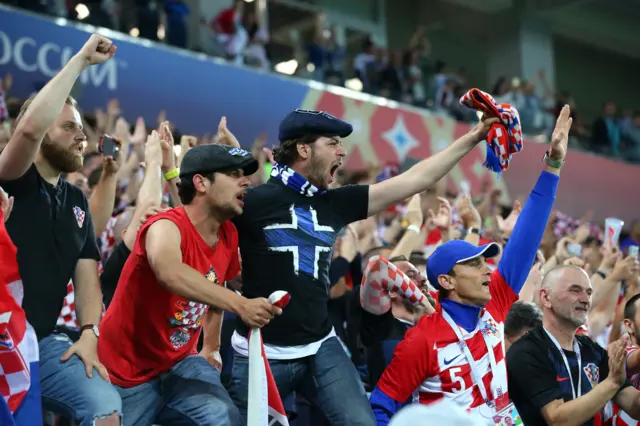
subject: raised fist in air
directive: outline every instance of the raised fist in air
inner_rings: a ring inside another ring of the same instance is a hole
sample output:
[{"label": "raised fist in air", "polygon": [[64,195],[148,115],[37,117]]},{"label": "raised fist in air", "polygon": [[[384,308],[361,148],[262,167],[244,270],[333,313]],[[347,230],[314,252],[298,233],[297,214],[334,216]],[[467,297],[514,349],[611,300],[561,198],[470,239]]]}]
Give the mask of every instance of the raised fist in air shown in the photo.
[{"label": "raised fist in air", "polygon": [[116,51],[116,47],[110,39],[97,34],[93,34],[80,50],[78,53],[88,65],[93,65],[103,63],[113,57]]}]

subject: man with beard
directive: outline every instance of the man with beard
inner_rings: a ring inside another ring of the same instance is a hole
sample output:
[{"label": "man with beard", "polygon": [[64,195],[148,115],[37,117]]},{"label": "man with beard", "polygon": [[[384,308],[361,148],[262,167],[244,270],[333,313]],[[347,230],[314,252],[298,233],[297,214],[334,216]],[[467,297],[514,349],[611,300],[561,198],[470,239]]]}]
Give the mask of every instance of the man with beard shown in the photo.
[{"label": "man with beard", "polygon": [[[484,139],[490,127],[497,119],[483,119],[468,133],[440,152],[420,162],[404,173],[374,185],[350,185],[335,189],[328,189],[346,153],[341,140],[353,132],[352,125],[322,111],[296,110],[286,115],[279,128],[280,145],[274,152],[275,162],[268,182],[248,192],[244,199],[244,213],[233,220],[238,230],[243,268],[243,294],[249,298],[267,297],[275,290],[285,290],[291,295],[291,300],[283,314],[264,328],[262,334],[267,358],[280,393],[284,399],[295,390],[315,403],[325,414],[331,425],[374,425],[375,421],[364,389],[354,366],[337,338],[328,314],[329,267],[333,248],[340,231],[350,223],[364,219],[427,189],[444,176],[465,155]],[[238,320],[232,343],[235,352],[230,393],[241,413],[246,414],[249,376],[247,326]]]},{"label": "man with beard", "polygon": [[[61,179],[61,174],[75,172],[83,166],[83,151],[86,141],[75,100],[68,95],[81,73],[90,66],[106,62],[114,55],[116,48],[109,39],[93,34],[82,48],[40,92],[25,102],[16,121],[15,130],[7,146],[0,155],[0,185],[15,199],[13,213],[7,223],[7,229],[18,250],[17,258],[24,290],[23,308],[38,337],[40,352],[40,378],[44,408],[72,419],[79,425],[118,425],[121,408],[120,396],[109,382],[107,370],[98,360],[97,350],[98,328],[102,306],[102,297],[97,269],[99,255],[96,238],[87,200],[81,189]],[[54,330],[70,278],[74,283],[76,294],[75,304],[82,337],[74,344],[66,334],[55,334]]]},{"label": "man with beard", "polygon": [[540,292],[540,302],[543,312],[543,324],[530,331],[512,345],[507,355],[507,365],[509,384],[509,395],[517,408],[524,424],[541,425],[569,424],[574,425],[604,425],[613,415],[611,400],[633,418],[640,419],[640,392],[634,389],[626,379],[625,363],[627,338],[623,338],[611,344],[606,351],[586,336],[576,336],[577,329],[586,323],[591,304],[592,287],[587,273],[577,266],[564,265],[553,269],[545,275]]}]

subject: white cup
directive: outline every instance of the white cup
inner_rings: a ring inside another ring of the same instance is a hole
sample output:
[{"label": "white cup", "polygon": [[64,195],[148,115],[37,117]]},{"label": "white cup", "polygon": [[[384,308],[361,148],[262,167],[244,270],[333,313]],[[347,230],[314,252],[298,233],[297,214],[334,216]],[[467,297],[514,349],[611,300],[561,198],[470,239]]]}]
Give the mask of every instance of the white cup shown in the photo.
[{"label": "white cup", "polygon": [[617,246],[618,244],[621,231],[624,224],[624,221],[620,219],[611,217],[605,219],[605,228],[604,245],[609,248]]},{"label": "white cup", "polygon": [[634,258],[638,259],[639,247],[635,245],[631,245],[633,246],[629,246],[628,252],[629,256],[636,257]]}]

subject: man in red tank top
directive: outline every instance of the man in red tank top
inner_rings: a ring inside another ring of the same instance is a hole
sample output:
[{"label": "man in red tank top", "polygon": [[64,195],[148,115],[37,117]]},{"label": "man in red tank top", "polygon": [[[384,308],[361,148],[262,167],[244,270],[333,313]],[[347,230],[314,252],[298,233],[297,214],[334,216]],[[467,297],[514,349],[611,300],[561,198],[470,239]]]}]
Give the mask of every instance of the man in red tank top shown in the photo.
[{"label": "man in red tank top", "polygon": [[179,193],[183,206],[152,216],[139,230],[134,248],[123,269],[113,300],[101,323],[101,334],[98,347],[99,355],[123,401],[123,425],[150,425],[156,423],[176,425],[239,425],[241,420],[237,409],[221,384],[219,372],[195,351],[201,329],[219,339],[222,311],[234,312],[251,327],[261,327],[282,311],[264,299],[247,299],[223,287],[224,282],[235,277],[240,270],[237,230],[229,218],[242,213],[244,196],[250,183],[248,177],[258,169],[258,162],[245,150],[214,144],[195,147],[185,154],[180,172]]}]

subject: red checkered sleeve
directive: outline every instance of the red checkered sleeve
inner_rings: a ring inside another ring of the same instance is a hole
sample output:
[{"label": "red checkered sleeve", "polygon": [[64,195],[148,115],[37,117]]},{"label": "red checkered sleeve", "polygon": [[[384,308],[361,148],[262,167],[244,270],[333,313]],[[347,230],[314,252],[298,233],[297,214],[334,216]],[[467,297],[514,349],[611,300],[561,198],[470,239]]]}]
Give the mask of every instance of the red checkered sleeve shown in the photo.
[{"label": "red checkered sleeve", "polygon": [[424,303],[425,297],[412,280],[394,265],[386,259],[380,256],[374,256],[369,261],[365,270],[360,290],[360,296],[361,306],[368,312],[375,315],[381,315],[389,311],[391,304],[390,291],[394,291],[401,295],[415,305]]}]

